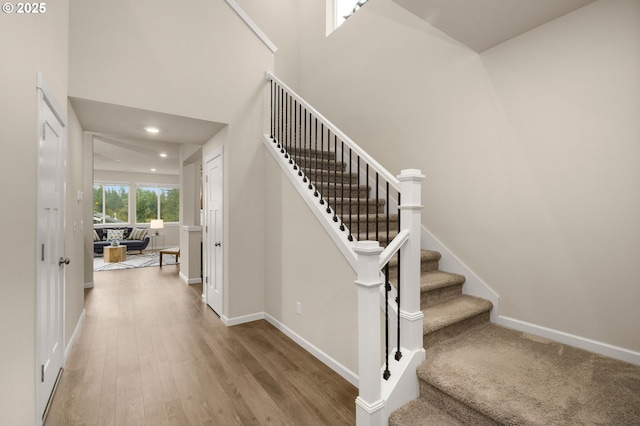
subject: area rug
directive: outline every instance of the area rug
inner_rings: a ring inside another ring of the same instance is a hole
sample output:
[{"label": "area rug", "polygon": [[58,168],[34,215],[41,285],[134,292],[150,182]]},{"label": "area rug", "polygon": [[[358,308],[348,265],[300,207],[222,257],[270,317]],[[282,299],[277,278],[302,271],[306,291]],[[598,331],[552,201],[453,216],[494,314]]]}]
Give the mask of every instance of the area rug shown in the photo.
[{"label": "area rug", "polygon": [[[105,263],[102,255],[95,255],[98,257],[94,257],[94,272],[138,268],[159,266],[159,252],[151,252],[153,253],[133,254],[127,254],[127,258],[126,261],[117,263]],[[175,256],[169,255],[163,255],[163,267],[177,264]]]}]

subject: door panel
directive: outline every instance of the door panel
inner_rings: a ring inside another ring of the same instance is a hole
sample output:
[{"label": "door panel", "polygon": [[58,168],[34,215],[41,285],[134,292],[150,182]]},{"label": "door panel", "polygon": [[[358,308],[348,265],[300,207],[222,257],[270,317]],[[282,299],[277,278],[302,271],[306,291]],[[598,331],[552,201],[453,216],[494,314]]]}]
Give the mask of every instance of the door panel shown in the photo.
[{"label": "door panel", "polygon": [[39,93],[39,125],[37,187],[37,220],[36,275],[36,400],[38,415],[43,415],[63,364],[64,348],[63,337],[63,318],[64,268],[58,261],[64,256],[64,222],[65,138],[63,126],[45,101],[41,91]]},{"label": "door panel", "polygon": [[205,202],[206,208],[206,222],[205,224],[207,232],[205,233],[207,253],[205,277],[206,287],[206,297],[207,303],[218,315],[223,316],[223,276],[222,272],[223,248],[223,164],[221,154],[206,162],[206,198]]}]

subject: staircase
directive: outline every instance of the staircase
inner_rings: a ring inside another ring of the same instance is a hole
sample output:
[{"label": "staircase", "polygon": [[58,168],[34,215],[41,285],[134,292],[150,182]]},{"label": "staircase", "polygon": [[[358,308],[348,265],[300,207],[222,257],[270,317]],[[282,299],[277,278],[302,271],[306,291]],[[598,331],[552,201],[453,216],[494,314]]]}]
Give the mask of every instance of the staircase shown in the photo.
[{"label": "staircase", "polygon": [[[439,270],[440,253],[422,249],[420,256],[420,309],[424,315],[422,341],[428,357],[417,369],[421,396],[392,413],[387,422],[393,426],[481,424],[640,424],[640,367],[598,355],[490,323],[491,301],[463,294],[464,276]],[[317,125],[313,135],[298,134],[279,122],[276,126],[285,126],[279,139],[293,138],[293,143],[284,143],[281,152],[300,178],[304,177],[306,188],[351,241],[376,240],[383,247],[390,243],[401,229],[398,214],[389,213],[389,198],[379,197],[380,185],[372,185],[368,173],[363,179],[360,164],[354,169],[352,159],[345,160],[344,151],[338,152],[328,135],[326,148],[306,148],[325,136]],[[390,269],[384,271],[391,286],[397,287],[399,271],[396,255],[388,263]],[[377,323],[378,314],[374,312],[370,322]],[[301,138],[303,143],[297,145],[296,138]]]},{"label": "staircase", "polygon": [[[604,357],[544,339],[491,324],[489,318],[493,303],[484,299],[463,294],[464,276],[439,270],[440,252],[421,250],[420,308],[424,315],[423,342],[428,358],[417,370],[420,383],[420,397],[393,413],[388,422],[392,426],[484,424],[640,424],[640,367]],[[305,151],[308,169],[303,172],[313,181],[318,193],[336,212],[338,219],[349,225],[354,240],[371,239],[377,232],[380,245],[384,246],[399,233],[398,215],[385,216],[385,200],[372,198],[370,186],[359,184],[354,174],[346,172],[346,163],[334,160],[334,153],[324,153],[325,161],[316,161],[311,153]],[[396,286],[397,259],[390,261],[389,281]],[[579,365],[574,377],[569,373]]]}]

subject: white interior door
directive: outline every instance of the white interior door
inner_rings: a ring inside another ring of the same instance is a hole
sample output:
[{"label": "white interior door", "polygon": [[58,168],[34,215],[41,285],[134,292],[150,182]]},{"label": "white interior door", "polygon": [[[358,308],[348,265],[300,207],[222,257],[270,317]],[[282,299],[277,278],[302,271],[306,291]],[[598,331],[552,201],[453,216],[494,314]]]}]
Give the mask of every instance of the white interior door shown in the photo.
[{"label": "white interior door", "polygon": [[64,292],[64,198],[66,144],[63,123],[56,115],[47,103],[43,92],[39,90],[39,107],[37,189],[37,210],[36,287],[36,403],[38,416],[43,416],[63,364],[64,340],[63,332],[64,322],[63,302]]},{"label": "white interior door", "polygon": [[206,249],[205,272],[206,302],[218,315],[223,316],[223,276],[222,271],[223,249],[223,156],[222,152],[206,162],[205,189],[205,233]]}]

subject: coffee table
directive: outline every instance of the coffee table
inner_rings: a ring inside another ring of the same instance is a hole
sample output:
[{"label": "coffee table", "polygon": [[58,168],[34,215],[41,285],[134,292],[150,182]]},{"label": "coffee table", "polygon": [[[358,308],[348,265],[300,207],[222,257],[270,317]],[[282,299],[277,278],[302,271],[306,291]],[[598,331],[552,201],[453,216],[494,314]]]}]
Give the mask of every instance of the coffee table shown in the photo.
[{"label": "coffee table", "polygon": [[125,245],[121,245],[117,246],[104,246],[104,259],[105,263],[114,263],[121,262],[126,260],[126,256],[127,248]]}]

